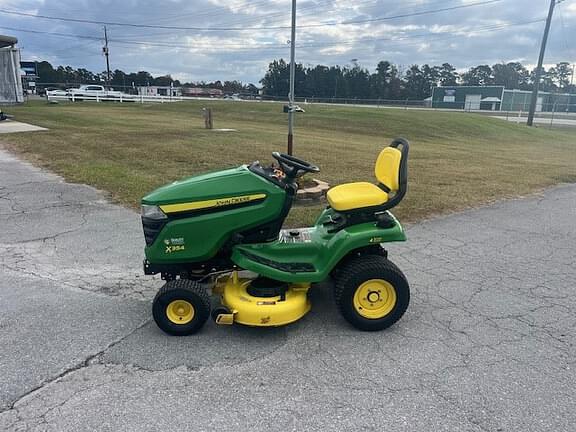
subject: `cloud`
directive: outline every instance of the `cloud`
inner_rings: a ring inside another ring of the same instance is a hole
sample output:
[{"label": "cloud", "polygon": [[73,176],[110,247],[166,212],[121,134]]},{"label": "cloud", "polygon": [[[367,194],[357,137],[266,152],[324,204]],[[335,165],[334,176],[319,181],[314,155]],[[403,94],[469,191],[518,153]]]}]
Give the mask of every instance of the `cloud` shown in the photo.
[{"label": "cloud", "polygon": [[[357,58],[359,65],[373,70],[379,60],[388,60],[401,66],[427,63],[438,64],[449,62],[460,70],[476,65],[523,59],[533,64],[537,56],[544,23],[518,24],[546,17],[549,0],[505,0],[495,3],[415,16],[405,16],[413,13],[477,3],[482,0],[326,0],[298,0],[298,8],[297,61],[307,64],[349,64],[351,58]],[[0,0],[0,8],[42,15],[102,21],[187,27],[216,27],[239,28],[234,31],[200,31],[108,26],[111,67],[130,71],[147,70],[156,75],[167,74],[186,80],[239,80],[257,83],[265,72],[270,61],[289,57],[290,28],[283,28],[290,25],[291,0],[126,0],[119,2],[108,0]],[[57,65],[62,64],[102,71],[105,64],[101,52],[103,35],[102,26],[97,24],[68,22],[0,14],[0,33],[14,35],[19,38],[24,60],[47,60]],[[565,2],[558,5],[545,62],[576,61],[576,50],[570,42],[576,39],[576,2]],[[65,34],[69,36],[28,33],[7,28]],[[376,20],[352,25],[340,23],[358,20]],[[381,18],[399,15],[404,18],[385,20]],[[313,27],[319,23],[336,25]]]},{"label": "cloud", "polygon": [[569,16],[576,16],[576,3],[571,3],[566,5],[566,14]]}]

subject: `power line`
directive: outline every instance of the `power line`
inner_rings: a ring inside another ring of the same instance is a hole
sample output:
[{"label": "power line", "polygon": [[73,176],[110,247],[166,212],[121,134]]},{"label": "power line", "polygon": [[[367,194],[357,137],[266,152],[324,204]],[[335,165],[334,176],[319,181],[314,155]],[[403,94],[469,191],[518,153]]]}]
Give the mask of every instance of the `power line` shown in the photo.
[{"label": "power line", "polygon": [[[418,37],[408,37],[394,39],[390,38],[372,39],[368,41],[375,41],[373,42],[386,41],[397,42],[403,46],[408,46],[419,45],[424,43],[458,39],[456,40],[462,40],[463,36],[460,34],[450,34],[444,36],[434,37],[432,38],[427,35],[417,35]],[[466,34],[476,34],[488,32],[497,32],[513,26],[526,25],[545,21],[545,19],[539,19],[539,20],[503,25],[498,28],[492,27],[473,29],[468,30]],[[354,53],[369,52],[367,53],[377,54],[375,46],[367,46],[365,43],[364,46],[354,47]],[[309,46],[301,46],[300,49],[312,48]],[[342,45],[337,43],[330,46],[339,47]],[[466,31],[465,28],[457,31],[462,32]],[[427,37],[424,41],[419,37]],[[363,43],[363,40],[358,41]],[[419,38],[421,40],[415,40]]]},{"label": "power line", "polygon": [[[226,25],[228,26],[240,24],[245,25],[257,22],[267,21],[277,17],[282,18],[286,16],[286,12],[273,12],[247,17],[238,17],[230,21],[226,20]],[[318,8],[327,5],[333,4],[333,0],[324,0],[322,1],[316,1],[311,4],[306,4],[298,8],[298,19],[307,16],[313,16],[318,15]],[[140,32],[131,34],[123,34],[122,37],[154,38],[158,36],[172,35],[173,32],[152,33],[149,31],[155,29],[142,29],[145,33]],[[359,6],[366,4],[365,8],[371,8],[380,7],[379,0],[357,0],[352,4],[344,4],[344,9],[352,8],[356,9]],[[403,1],[401,10],[405,9],[405,6],[418,5],[422,5],[421,0]],[[452,3],[459,0],[436,0],[430,4],[433,6],[440,4]],[[193,13],[179,15],[176,17],[182,19],[188,16],[192,16],[197,19],[201,14]],[[322,11],[324,15],[328,12],[343,13],[340,7],[338,10],[326,10]],[[156,21],[161,20],[170,20],[175,18],[174,16],[171,18],[165,17],[157,18]],[[253,7],[257,2],[251,2],[249,6]],[[269,0],[265,1],[269,4]],[[225,13],[229,13],[227,10]]]},{"label": "power line", "polygon": [[102,40],[102,37],[96,36],[81,35],[65,33],[55,32],[51,32],[35,30],[24,29],[5,26],[0,26],[1,29],[13,31],[36,34],[48,35],[60,37],[72,38],[77,39],[81,39],[98,40],[98,41]]},{"label": "power line", "polygon": [[101,42],[94,40],[87,40],[77,43],[73,43],[69,45],[65,45],[57,49],[50,52],[49,56],[56,56],[61,58],[61,55],[69,54],[74,51],[83,48],[91,47],[95,44]]},{"label": "power line", "polygon": [[[125,40],[129,38],[137,37],[140,41],[143,37],[146,40],[151,39],[157,39],[158,36],[170,36],[174,35],[174,32],[159,32],[161,33],[150,32],[151,29],[143,29],[144,33],[140,32],[130,34],[122,33],[121,37]],[[325,4],[333,4],[333,0],[325,0],[323,1],[314,2],[314,4],[306,6],[300,6],[298,9],[298,19],[302,18],[303,16],[316,15],[318,14],[317,8]],[[251,17],[247,19],[236,19],[231,22],[225,21],[229,24],[236,24],[240,23],[244,24],[255,21],[272,18],[276,16],[281,17],[285,16],[285,12],[275,12]],[[345,4],[345,8],[355,8],[363,4],[368,4],[367,8],[379,7],[378,0],[358,0],[351,4]],[[416,0],[409,2],[402,2],[402,10],[406,6],[410,5],[421,4],[421,0]],[[449,3],[460,0],[435,0],[433,5]],[[179,19],[186,16],[189,14],[179,15]],[[307,14],[302,12],[308,10]],[[341,13],[342,9],[336,12]],[[250,3],[250,7],[255,4]]]},{"label": "power line", "polygon": [[[282,18],[286,17],[286,12],[273,12],[249,17],[240,17],[231,21],[225,20],[228,26],[240,24],[247,24],[265,20],[269,20],[273,18]],[[298,18],[318,14],[317,9],[322,6],[333,4],[333,0],[322,0],[310,5],[299,6],[297,12]],[[345,9],[353,8],[355,9],[362,5],[367,4],[366,8],[380,7],[378,0],[358,0],[353,3],[345,4]],[[416,0],[409,2],[402,2],[402,10],[405,6],[418,5],[422,5],[421,1]],[[453,2],[458,0],[436,0],[433,5]],[[196,18],[197,14],[187,14],[182,16],[192,15]],[[330,12],[334,10],[324,10],[323,13]],[[301,28],[304,26],[300,25],[297,27]],[[253,7],[253,2],[249,4]],[[341,12],[340,8],[337,12]]]},{"label": "power line", "polygon": [[[229,14],[235,9],[240,9],[241,15],[247,9],[270,4],[270,0],[249,1],[249,3],[242,1],[232,3],[226,2],[226,4],[221,6],[216,5],[210,8],[204,8],[200,11],[167,15],[153,18],[154,22],[175,20],[189,18],[199,18],[203,21],[207,18],[211,18]],[[298,7],[298,17],[303,16],[302,11],[313,10],[323,6],[334,4],[333,0],[311,0]],[[275,16],[282,17],[286,16],[286,12],[271,12],[259,15],[255,15],[239,20],[232,20],[233,23],[239,22],[243,23],[247,21],[255,21]],[[380,7],[380,0],[357,0],[352,4],[343,4],[347,7],[357,8],[360,5],[372,3],[374,5],[366,7]],[[146,24],[148,20],[142,10],[137,10],[132,9],[129,14],[146,20],[141,24]],[[442,4],[461,0],[427,0],[431,5]],[[410,1],[403,1],[401,6],[419,5],[423,4],[421,0],[414,0]],[[66,12],[71,12],[79,14],[86,13],[86,9],[71,9],[66,6]],[[54,13],[59,13],[63,9],[59,8],[42,7],[42,10]],[[313,11],[303,15],[317,13]]]},{"label": "power line", "polygon": [[[230,13],[229,10],[220,10],[225,8],[232,9],[235,7],[241,7],[247,5],[243,1],[235,3],[226,3],[226,7],[212,8],[206,11],[172,15],[161,17],[154,17],[154,21],[163,20],[181,19],[189,17],[198,18],[214,17]],[[314,9],[326,5],[333,4],[333,0],[319,0],[312,3],[314,4],[306,4],[298,8],[298,16],[313,15],[317,13]],[[244,17],[248,19],[233,19],[230,24],[234,24],[252,22],[276,17],[281,18],[286,16],[286,12],[273,12],[255,16]],[[372,4],[371,8],[380,6],[379,0],[356,0],[354,3],[346,6],[355,8],[364,4]],[[249,6],[252,7],[271,3],[270,0],[261,0],[259,1],[251,1]],[[402,2],[402,6],[419,5],[423,3],[419,0],[407,1]],[[448,3],[460,0],[435,0],[432,5]],[[66,8],[66,11],[80,13],[87,11],[84,9],[74,9]],[[59,12],[61,9],[43,8],[46,11]],[[130,37],[137,36],[148,36],[148,33],[144,34],[132,34]],[[32,17],[37,17],[37,15],[29,14],[23,16]],[[18,12],[5,10],[3,13]],[[173,34],[171,33],[161,33],[160,35]],[[152,30],[145,26],[144,30]],[[302,13],[308,10],[308,13]],[[171,29],[175,31],[180,29]],[[154,34],[149,36],[155,36]]]},{"label": "power line", "polygon": [[[179,19],[190,17],[199,18],[205,19],[211,17],[215,17],[229,13],[229,10],[236,8],[246,8],[247,6],[254,7],[264,5],[268,5],[270,2],[270,0],[260,0],[258,1],[251,1],[248,5],[243,1],[235,3],[228,3],[224,6],[216,7],[201,11],[202,12],[195,12],[175,14],[170,16],[156,17],[153,19],[156,21],[160,20],[162,21],[166,20]],[[333,0],[325,0],[327,3]]]},{"label": "power line", "polygon": [[[454,33],[461,33],[472,34],[490,31],[496,31],[505,29],[509,27],[525,25],[537,23],[545,21],[545,18],[526,21],[503,24],[489,25],[476,28],[462,28],[457,30],[432,33],[422,33],[413,35],[396,37],[382,38],[366,38],[350,40],[343,40],[336,42],[314,42],[307,44],[305,43],[300,45],[299,48],[304,48],[330,46],[338,46],[346,44],[351,44],[364,42],[383,41],[399,41],[422,38],[428,38],[429,41],[451,38],[461,38],[460,34],[454,36]],[[441,33],[452,34],[452,36],[438,38],[430,37],[432,35],[443,34]]]},{"label": "power line", "polygon": [[438,9],[402,14],[392,16],[358,20],[350,20],[337,23],[328,23],[318,24],[300,25],[299,28],[312,28],[328,26],[361,24],[376,22],[380,22],[410,17],[420,16],[439,13],[449,11],[485,5],[500,2],[505,0],[489,0],[480,2],[464,4],[462,5],[442,8]]},{"label": "power line", "polygon": [[[29,13],[0,9],[0,13],[21,16],[37,18],[41,19],[90,24],[143,28],[203,31],[232,31],[255,30],[276,30],[289,29],[291,26],[267,26],[245,27],[192,27],[126,23],[104,21],[75,18],[68,18],[43,15],[37,15]],[[337,22],[301,25],[297,28],[312,28],[343,25],[349,25],[388,21],[403,18],[427,15],[496,3],[504,1],[505,0],[487,0],[483,1],[455,6],[436,9],[375,18]]]},{"label": "power line", "polygon": [[[202,20],[230,14],[230,10],[234,9],[234,5],[226,3],[226,6],[222,6],[220,10],[198,12],[194,12],[154,18],[155,22],[160,21],[164,21],[177,20],[190,17],[193,18],[201,18]],[[283,12],[274,12],[250,17],[249,21],[256,20],[262,18],[278,16],[281,17],[287,15]],[[262,5],[268,5],[271,1],[269,0],[250,2],[249,4],[243,3],[238,3],[238,7],[254,7]],[[317,8],[320,5],[328,3],[332,3],[332,0],[325,0],[306,6],[300,7],[298,11]],[[373,2],[378,0],[363,0]]]},{"label": "power line", "polygon": [[[430,34],[419,34],[419,35],[400,37],[401,38],[369,38],[345,41],[344,43],[340,42],[321,43],[311,44],[302,44],[295,46],[301,50],[322,47],[326,48],[335,47],[339,47],[344,44],[348,44],[370,42],[381,42],[388,41],[401,43],[404,45],[413,45],[422,44],[421,40],[415,41],[415,39],[420,39],[427,36],[426,42],[434,42],[444,40],[457,39],[461,39],[462,35],[449,34],[444,36],[429,38]],[[496,26],[488,26],[475,29],[462,29],[458,30],[459,33],[465,31],[469,34],[474,34],[486,32],[496,32],[514,26],[526,25],[546,21],[544,19],[530,21]],[[229,48],[238,51],[252,51],[256,50],[267,51],[285,51],[287,47],[282,45],[276,47],[269,44],[264,46],[252,46],[254,47],[238,46],[235,48]],[[374,50],[374,47],[369,47],[366,46],[362,47],[354,48],[354,52],[364,52],[370,50]],[[177,49],[190,49],[190,46],[171,46]],[[133,42],[138,45],[148,45],[145,43],[139,43]],[[207,49],[214,49],[213,45]]]},{"label": "power line", "polygon": [[[496,31],[503,30],[509,27],[527,25],[546,21],[542,18],[533,20],[503,24],[491,25],[474,28],[462,28],[457,30],[432,33],[422,33],[413,35],[394,37],[381,38],[377,37],[369,38],[348,39],[331,42],[304,42],[297,45],[298,49],[325,47],[347,45],[358,43],[391,41],[392,42],[401,42],[414,39],[428,38],[427,41],[432,41],[462,37],[460,33],[474,34],[489,31]],[[249,46],[245,43],[227,44],[223,43],[197,44],[185,44],[169,42],[154,42],[118,39],[110,38],[109,42],[122,45],[151,46],[172,48],[195,49],[209,49],[213,50],[217,49],[226,48],[245,51],[248,50],[262,50],[271,49],[273,50],[286,49],[286,45],[282,44],[261,44]],[[53,32],[21,29],[1,26],[0,28],[12,31],[19,31],[28,33],[75,38],[97,41],[101,41],[102,37],[83,35],[68,34]],[[433,37],[429,36],[436,35],[444,33],[449,36]]]},{"label": "power line", "polygon": [[[230,3],[227,2],[225,6],[217,6],[210,8],[203,9],[203,12],[194,13],[194,16],[204,17],[203,16],[217,15],[223,12],[222,8],[233,8],[246,6],[246,1],[240,1],[236,2]],[[140,8],[131,8],[129,12],[131,17],[135,16],[144,19],[149,19],[149,12]],[[73,9],[67,6],[65,7],[66,13],[81,14],[87,12],[87,8],[77,9]],[[48,6],[42,6],[43,11],[56,14],[61,12],[63,8],[56,8]],[[249,6],[269,4],[271,0],[258,0],[256,1],[251,1]],[[185,16],[180,13],[167,16],[168,17],[160,17],[160,19],[167,18],[175,18]],[[120,11],[118,7],[115,11]],[[155,16],[154,19],[158,19]]]}]

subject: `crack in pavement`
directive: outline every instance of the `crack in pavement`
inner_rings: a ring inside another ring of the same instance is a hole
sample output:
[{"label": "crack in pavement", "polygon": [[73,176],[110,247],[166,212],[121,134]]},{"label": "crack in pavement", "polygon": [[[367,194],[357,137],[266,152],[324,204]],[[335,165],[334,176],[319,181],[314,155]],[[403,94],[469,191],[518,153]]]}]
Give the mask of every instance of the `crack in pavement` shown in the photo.
[{"label": "crack in pavement", "polygon": [[[232,427],[255,430],[362,430],[378,430],[381,425],[396,431],[529,431],[570,430],[576,419],[573,409],[576,358],[576,299],[574,295],[576,234],[574,230],[576,187],[563,185],[537,197],[503,202],[409,226],[407,244],[389,244],[390,256],[409,277],[413,299],[405,318],[386,332],[367,334],[352,330],[337,314],[331,302],[329,284],[312,292],[313,311],[300,321],[278,333],[237,328],[217,328],[210,323],[195,337],[175,339],[161,334],[149,319],[138,318],[139,326],[109,338],[70,367],[62,366],[9,405],[0,415],[0,430],[167,430],[177,428],[208,430]],[[45,186],[41,180],[31,185],[0,187],[1,216],[6,225],[1,237],[0,264],[6,276],[27,275],[21,284],[49,283],[46,292],[61,286],[70,292],[105,294],[99,297],[149,300],[159,281],[145,279],[131,263],[141,262],[142,234],[137,214],[107,203],[95,189],[54,181]],[[13,327],[0,315],[1,336]],[[25,202],[40,193],[42,201]]]},{"label": "crack in pavement", "polygon": [[46,386],[57,381],[65,376],[81,369],[89,366],[92,361],[108,350],[112,348],[151,322],[151,319],[147,319],[125,335],[111,342],[104,348],[95,353],[89,355],[82,361],[64,370],[56,375],[45,380],[41,383],[20,396],[9,404],[7,409],[0,410],[0,414],[6,413],[6,412],[17,409],[16,405],[23,401]]}]

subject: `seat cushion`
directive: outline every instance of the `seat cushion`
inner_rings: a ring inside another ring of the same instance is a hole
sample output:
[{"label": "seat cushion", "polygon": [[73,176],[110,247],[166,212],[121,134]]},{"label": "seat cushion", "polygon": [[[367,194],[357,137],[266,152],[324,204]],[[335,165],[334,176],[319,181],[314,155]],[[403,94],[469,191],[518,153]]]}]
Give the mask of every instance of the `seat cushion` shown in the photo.
[{"label": "seat cushion", "polygon": [[358,182],[354,183],[349,183],[336,186],[330,189],[327,194],[327,199],[331,207],[337,211],[345,211],[367,207],[378,206],[384,204],[388,199],[388,194],[374,184],[366,182]]}]

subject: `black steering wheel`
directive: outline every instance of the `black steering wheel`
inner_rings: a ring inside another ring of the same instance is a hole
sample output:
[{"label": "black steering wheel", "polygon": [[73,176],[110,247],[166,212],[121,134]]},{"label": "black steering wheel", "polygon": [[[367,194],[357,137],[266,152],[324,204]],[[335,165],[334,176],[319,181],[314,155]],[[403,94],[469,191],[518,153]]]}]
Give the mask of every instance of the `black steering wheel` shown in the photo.
[{"label": "black steering wheel", "polygon": [[305,173],[317,173],[321,170],[317,166],[296,157],[282,153],[277,152],[273,152],[272,155],[278,162],[280,166],[286,175],[287,180],[292,180],[296,178],[300,172]]}]

